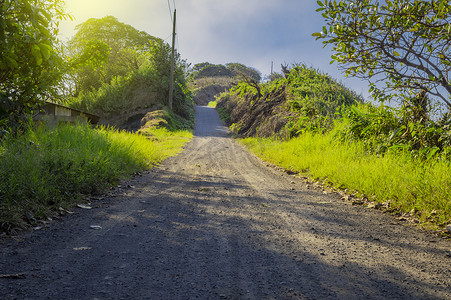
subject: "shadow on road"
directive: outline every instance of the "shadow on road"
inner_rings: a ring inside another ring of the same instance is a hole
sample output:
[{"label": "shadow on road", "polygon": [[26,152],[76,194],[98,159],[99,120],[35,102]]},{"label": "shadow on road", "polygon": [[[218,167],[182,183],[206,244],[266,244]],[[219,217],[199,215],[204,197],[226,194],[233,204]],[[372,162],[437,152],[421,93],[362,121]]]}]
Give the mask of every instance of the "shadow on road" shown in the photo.
[{"label": "shadow on road", "polygon": [[[4,243],[1,254],[0,269],[2,274],[25,273],[25,278],[19,280],[0,278],[0,294],[6,299],[444,299],[449,296],[450,268],[434,264],[434,260],[443,253],[424,243],[414,241],[405,235],[407,229],[389,225],[389,217],[374,213],[370,214],[362,208],[348,207],[333,196],[324,196],[320,190],[301,188],[290,190],[290,180],[265,169],[253,158],[241,155],[242,149],[227,138],[229,130],[222,126],[215,110],[207,107],[197,107],[196,138],[179,157],[170,159],[144,176],[134,180],[132,187],[118,189],[114,195],[97,202],[97,208],[69,216],[48,230],[35,232],[19,240]],[[100,225],[101,230],[88,229],[91,224]],[[226,163],[236,160],[234,166]]]}]

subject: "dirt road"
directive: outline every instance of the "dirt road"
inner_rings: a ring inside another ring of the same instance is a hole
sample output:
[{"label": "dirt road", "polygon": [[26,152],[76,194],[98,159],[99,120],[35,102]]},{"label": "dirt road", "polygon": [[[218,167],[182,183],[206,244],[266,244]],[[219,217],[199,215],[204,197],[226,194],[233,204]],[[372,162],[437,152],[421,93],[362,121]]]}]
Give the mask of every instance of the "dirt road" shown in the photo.
[{"label": "dirt road", "polygon": [[[81,209],[44,229],[1,242],[0,274],[18,275],[0,279],[0,298],[5,299],[451,299],[451,259],[447,256],[451,243],[407,226],[401,225],[392,217],[373,210],[352,206],[335,195],[326,195],[321,190],[310,187],[295,177],[266,166],[227,136],[227,129],[221,125],[215,110],[205,107],[197,107],[196,135],[183,154],[167,160],[160,166],[115,190],[111,195],[92,203],[93,209]],[[90,225],[99,225],[101,229],[90,229]]]}]

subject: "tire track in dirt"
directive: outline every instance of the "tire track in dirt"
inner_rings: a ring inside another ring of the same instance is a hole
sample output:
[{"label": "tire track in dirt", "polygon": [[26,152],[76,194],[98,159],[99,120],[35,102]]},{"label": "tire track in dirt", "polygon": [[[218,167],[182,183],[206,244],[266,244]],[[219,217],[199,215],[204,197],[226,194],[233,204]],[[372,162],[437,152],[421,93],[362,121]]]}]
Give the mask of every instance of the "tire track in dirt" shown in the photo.
[{"label": "tire track in dirt", "polygon": [[[350,205],[339,198],[308,186],[303,181],[267,166],[228,137],[228,130],[221,125],[215,109],[197,106],[195,137],[182,154],[167,160],[159,166],[117,189],[111,195],[94,203],[96,209],[80,210],[44,230],[25,234],[14,239],[1,242],[0,274],[25,273],[25,279],[0,279],[0,295],[6,299],[363,299],[451,299],[450,259],[445,255],[451,248],[451,243],[414,228],[397,224],[394,218],[376,211]],[[101,225],[101,230],[88,229],[91,224]]]}]

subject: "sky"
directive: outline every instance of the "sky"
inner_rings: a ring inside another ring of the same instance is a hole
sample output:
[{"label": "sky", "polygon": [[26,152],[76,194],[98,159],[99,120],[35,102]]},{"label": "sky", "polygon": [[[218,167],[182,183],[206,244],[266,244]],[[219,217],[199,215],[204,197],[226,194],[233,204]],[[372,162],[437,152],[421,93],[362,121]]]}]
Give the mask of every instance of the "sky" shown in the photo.
[{"label": "sky", "polygon": [[280,72],[280,64],[304,64],[324,72],[341,81],[348,87],[368,98],[368,86],[366,82],[355,78],[345,78],[336,63],[330,65],[332,50],[330,46],[323,48],[322,42],[312,37],[312,33],[320,31],[325,23],[321,13],[314,11],[319,7],[315,0],[66,0],[66,12],[74,17],[75,21],[66,20],[60,26],[60,36],[63,41],[70,39],[75,33],[74,27],[90,18],[100,18],[111,15],[115,17],[121,22],[128,24],[153,36],[161,38],[171,44],[172,24],[172,15],[175,7],[177,11],[176,48],[183,58],[193,64],[204,62],[209,62],[214,64],[239,63],[255,68],[264,76],[270,74],[272,62],[276,72]]}]

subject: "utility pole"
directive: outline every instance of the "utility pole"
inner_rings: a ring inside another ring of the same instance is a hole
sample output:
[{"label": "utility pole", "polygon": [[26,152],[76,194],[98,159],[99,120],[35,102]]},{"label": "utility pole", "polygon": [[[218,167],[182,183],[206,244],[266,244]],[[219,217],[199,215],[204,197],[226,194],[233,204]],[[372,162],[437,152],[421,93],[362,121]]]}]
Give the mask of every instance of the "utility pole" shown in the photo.
[{"label": "utility pole", "polygon": [[271,71],[270,73],[272,76],[273,72],[273,61],[271,61]]},{"label": "utility pole", "polygon": [[173,104],[173,99],[174,79],[174,70],[175,64],[174,59],[175,61],[175,46],[176,26],[176,9],[174,9],[173,25],[172,42],[171,64],[170,74],[169,93],[169,109],[172,110]]}]

